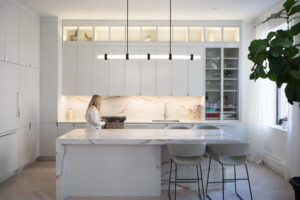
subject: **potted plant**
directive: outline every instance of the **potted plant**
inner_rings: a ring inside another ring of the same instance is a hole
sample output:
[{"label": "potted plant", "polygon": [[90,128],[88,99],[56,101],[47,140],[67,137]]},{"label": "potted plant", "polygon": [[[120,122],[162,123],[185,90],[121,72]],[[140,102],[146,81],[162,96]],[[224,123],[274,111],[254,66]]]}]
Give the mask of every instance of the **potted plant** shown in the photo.
[{"label": "potted plant", "polygon": [[[299,48],[300,44],[295,44],[294,39],[295,35],[299,37],[300,29],[300,23],[295,24],[291,28],[290,23],[299,18],[300,6],[298,0],[286,0],[283,5],[283,9],[267,18],[263,23],[275,19],[285,19],[288,26],[287,30],[279,30],[275,32],[270,32],[265,39],[261,39],[253,40],[249,47],[249,53],[248,57],[254,64],[251,70],[250,79],[255,81],[260,78],[266,79],[267,78],[275,82],[279,89],[285,82],[286,85],[285,90],[285,94],[290,104],[294,102],[300,102],[300,65]],[[290,179],[290,183],[292,184],[295,191],[296,200],[300,200],[300,177],[295,177]]]}]

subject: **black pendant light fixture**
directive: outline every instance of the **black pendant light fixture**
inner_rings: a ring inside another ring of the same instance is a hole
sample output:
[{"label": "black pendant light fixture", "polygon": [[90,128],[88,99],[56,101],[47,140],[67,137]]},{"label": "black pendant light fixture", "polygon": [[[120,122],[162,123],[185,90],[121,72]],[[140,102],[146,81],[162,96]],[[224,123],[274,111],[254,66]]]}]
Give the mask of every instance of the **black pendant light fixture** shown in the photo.
[{"label": "black pendant light fixture", "polygon": [[194,54],[186,55],[182,54],[178,55],[173,55],[172,52],[172,4],[171,0],[169,2],[170,9],[169,28],[169,39],[170,37],[169,44],[169,54],[167,55],[151,55],[150,53],[146,54],[139,54],[141,55],[135,54],[129,54],[128,50],[129,42],[128,37],[129,10],[129,0],[127,0],[127,10],[126,31],[126,54],[115,55],[111,54],[98,55],[96,59],[105,60],[124,60],[124,59],[128,60],[133,59],[150,60],[150,59],[154,60],[158,59],[181,60],[200,60],[202,56],[198,55],[192,55]]}]

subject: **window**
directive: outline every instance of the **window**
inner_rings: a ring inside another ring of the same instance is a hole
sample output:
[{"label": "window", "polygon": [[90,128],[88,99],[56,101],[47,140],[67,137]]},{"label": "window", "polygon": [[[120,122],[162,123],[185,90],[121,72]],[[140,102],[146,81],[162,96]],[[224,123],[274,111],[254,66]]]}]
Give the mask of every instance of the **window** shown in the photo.
[{"label": "window", "polygon": [[[284,89],[285,91],[286,84],[284,84],[280,87],[282,88],[277,88],[277,85],[276,88],[276,124],[281,125],[282,125],[282,122],[287,120],[288,114],[288,103],[285,93]],[[274,32],[280,29],[285,30],[288,28],[287,23],[284,23],[268,31],[266,35],[270,32]]]},{"label": "window", "polygon": [[284,84],[280,87],[282,88],[277,88],[277,92],[276,107],[276,114],[277,118],[276,120],[278,125],[281,125],[283,120],[284,121],[287,120],[288,114],[288,102],[285,93],[284,88],[285,90],[286,84]]}]

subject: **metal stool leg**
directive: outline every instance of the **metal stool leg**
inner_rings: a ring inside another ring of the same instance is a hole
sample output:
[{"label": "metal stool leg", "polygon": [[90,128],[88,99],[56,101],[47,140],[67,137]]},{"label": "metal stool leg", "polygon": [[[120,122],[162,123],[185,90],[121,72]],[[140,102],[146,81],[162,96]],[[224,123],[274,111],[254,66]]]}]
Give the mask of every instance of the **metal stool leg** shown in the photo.
[{"label": "metal stool leg", "polygon": [[170,200],[171,200],[170,189],[171,180],[172,166],[173,162],[172,164],[173,161],[171,157],[170,172],[169,170],[170,175],[169,173],[169,178],[168,191],[168,195]]},{"label": "metal stool leg", "polygon": [[204,200],[205,200],[204,188],[203,179],[202,169],[201,164],[199,164],[200,170],[201,180],[202,188],[202,192]]},{"label": "metal stool leg", "polygon": [[211,199],[207,192],[208,188],[209,178],[210,169],[211,163],[211,155],[209,161],[208,173],[207,178],[206,191],[206,195],[208,199]]},{"label": "metal stool leg", "polygon": [[223,164],[221,164],[222,166],[222,190],[223,196],[223,200],[225,199],[225,195],[224,192],[225,194],[224,187],[224,168]]},{"label": "metal stool leg", "polygon": [[234,176],[235,190],[236,194],[238,197],[238,198],[242,200],[241,196],[238,194],[237,190],[236,177],[236,167],[234,164]]},{"label": "metal stool leg", "polygon": [[196,165],[197,177],[198,191],[198,195],[200,198],[202,200],[200,189],[200,185],[199,180],[200,180],[199,176],[198,165]]},{"label": "metal stool leg", "polygon": [[251,199],[252,200],[253,200],[252,192],[250,182],[248,170],[247,164],[245,162],[245,165],[247,176],[249,188]]},{"label": "metal stool leg", "polygon": [[175,187],[174,196],[174,200],[176,200],[176,194],[177,180],[177,165],[175,162]]}]

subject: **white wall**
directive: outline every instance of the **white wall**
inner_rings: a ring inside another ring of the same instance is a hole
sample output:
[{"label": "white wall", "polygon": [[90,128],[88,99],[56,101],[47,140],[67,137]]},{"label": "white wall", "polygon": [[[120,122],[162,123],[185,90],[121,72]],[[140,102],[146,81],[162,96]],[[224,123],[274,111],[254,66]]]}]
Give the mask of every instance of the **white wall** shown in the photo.
[{"label": "white wall", "polygon": [[51,156],[55,155],[55,141],[57,134],[57,120],[58,88],[60,73],[59,69],[61,68],[61,24],[60,20],[56,17],[41,18],[41,59],[40,82],[40,119],[41,123],[40,134],[40,156]]}]

